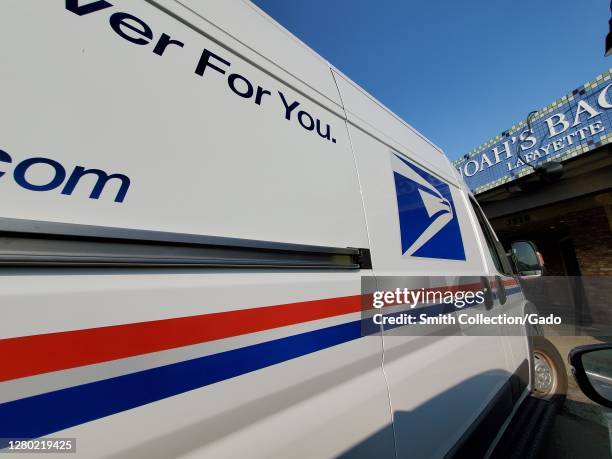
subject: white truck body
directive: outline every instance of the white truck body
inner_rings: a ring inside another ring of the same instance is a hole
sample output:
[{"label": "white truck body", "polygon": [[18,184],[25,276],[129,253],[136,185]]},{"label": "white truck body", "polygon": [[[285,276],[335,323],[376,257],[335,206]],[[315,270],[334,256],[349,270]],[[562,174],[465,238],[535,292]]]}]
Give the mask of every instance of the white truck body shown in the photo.
[{"label": "white truck body", "polygon": [[[2,64],[0,126],[0,270],[0,437],[76,437],[78,457],[331,457],[339,455],[389,457],[442,457],[453,452],[499,395],[509,398],[499,429],[530,388],[526,381],[509,391],[515,377],[528,375],[528,337],[500,325],[498,336],[359,336],[361,276],[486,276],[504,283],[508,299],[502,306],[498,297],[494,308],[523,309],[526,302],[515,280],[497,269],[464,184],[442,151],[250,3],[237,0],[64,1],[4,0],[0,6],[0,57]],[[405,255],[402,245],[394,169],[403,167],[414,165],[448,187],[465,256],[452,258]],[[371,255],[371,267],[342,261],[365,251]]]}]

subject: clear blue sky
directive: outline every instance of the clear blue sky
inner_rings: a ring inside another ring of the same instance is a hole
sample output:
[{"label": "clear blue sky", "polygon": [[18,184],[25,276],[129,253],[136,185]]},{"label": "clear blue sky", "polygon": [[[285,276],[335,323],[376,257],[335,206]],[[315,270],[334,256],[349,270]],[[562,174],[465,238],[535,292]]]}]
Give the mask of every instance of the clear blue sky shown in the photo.
[{"label": "clear blue sky", "polygon": [[612,57],[603,58],[603,50],[610,14],[609,0],[369,0],[254,0],[258,6],[401,117],[444,149],[451,159],[460,156],[524,118],[528,112],[546,105],[611,67]]}]

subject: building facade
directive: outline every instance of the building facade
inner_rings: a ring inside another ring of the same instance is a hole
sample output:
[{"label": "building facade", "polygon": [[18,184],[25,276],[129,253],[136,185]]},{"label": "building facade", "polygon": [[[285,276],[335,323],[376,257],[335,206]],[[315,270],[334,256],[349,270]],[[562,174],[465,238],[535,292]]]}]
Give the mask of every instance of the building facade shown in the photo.
[{"label": "building facade", "polygon": [[[475,195],[503,243],[507,245],[512,240],[526,239],[535,242],[545,258],[548,275],[612,275],[612,71],[607,71],[540,110],[530,118],[530,124],[523,120],[454,162],[455,166]],[[563,166],[561,178],[553,179],[542,172],[542,165],[555,162]]]}]

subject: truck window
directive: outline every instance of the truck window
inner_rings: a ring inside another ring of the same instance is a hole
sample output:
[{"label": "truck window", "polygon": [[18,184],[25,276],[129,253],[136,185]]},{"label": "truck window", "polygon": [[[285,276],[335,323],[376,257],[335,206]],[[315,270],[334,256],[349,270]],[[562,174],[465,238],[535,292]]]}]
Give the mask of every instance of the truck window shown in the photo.
[{"label": "truck window", "polygon": [[470,196],[470,201],[478,220],[480,226],[486,241],[486,243],[496,268],[499,272],[508,275],[512,275],[513,273],[510,263],[501,244],[494,234],[483,212],[477,202]]}]

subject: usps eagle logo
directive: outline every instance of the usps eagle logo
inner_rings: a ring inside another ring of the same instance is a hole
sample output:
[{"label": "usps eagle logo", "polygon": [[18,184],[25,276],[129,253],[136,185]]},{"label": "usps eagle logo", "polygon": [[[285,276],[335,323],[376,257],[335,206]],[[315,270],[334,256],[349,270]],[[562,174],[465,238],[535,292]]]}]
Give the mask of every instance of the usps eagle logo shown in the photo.
[{"label": "usps eagle logo", "polygon": [[404,158],[392,153],[391,159],[396,191],[401,237],[402,252],[404,256],[454,260],[465,260],[465,253],[459,224],[449,185]]}]

